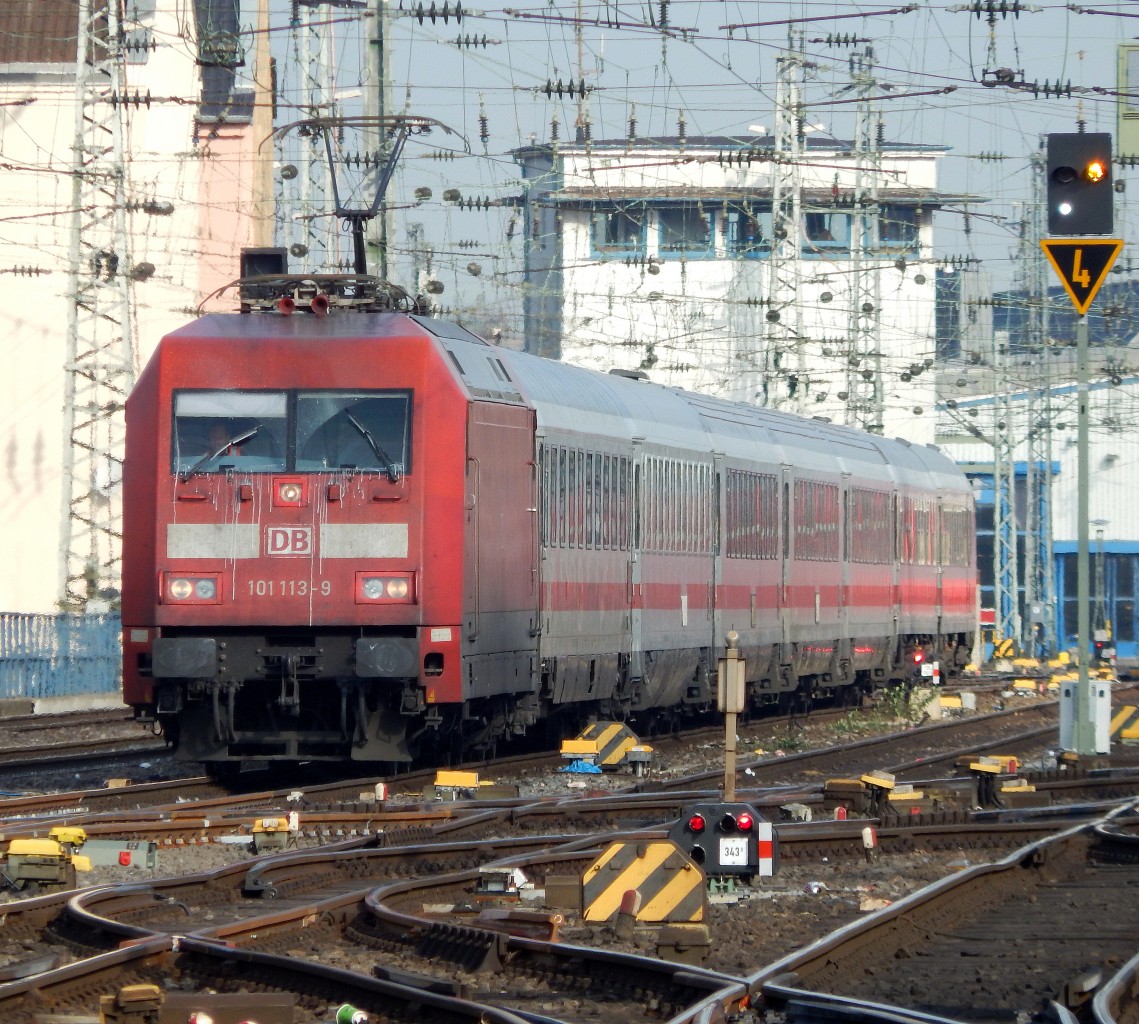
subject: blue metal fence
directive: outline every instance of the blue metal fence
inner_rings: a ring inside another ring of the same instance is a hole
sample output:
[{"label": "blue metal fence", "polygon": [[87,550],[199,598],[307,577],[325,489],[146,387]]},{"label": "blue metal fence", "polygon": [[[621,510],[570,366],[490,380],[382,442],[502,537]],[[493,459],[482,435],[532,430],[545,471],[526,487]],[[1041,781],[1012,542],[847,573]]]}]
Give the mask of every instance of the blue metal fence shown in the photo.
[{"label": "blue metal fence", "polygon": [[0,613],[0,699],[60,697],[88,694],[115,693],[120,687],[121,627],[118,615]]}]

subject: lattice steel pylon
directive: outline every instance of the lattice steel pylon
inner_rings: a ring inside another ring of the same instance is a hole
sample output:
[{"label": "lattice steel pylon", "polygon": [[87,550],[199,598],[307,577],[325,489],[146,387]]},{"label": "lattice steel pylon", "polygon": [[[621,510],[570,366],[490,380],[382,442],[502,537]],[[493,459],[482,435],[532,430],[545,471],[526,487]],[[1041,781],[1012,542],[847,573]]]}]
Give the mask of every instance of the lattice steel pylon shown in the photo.
[{"label": "lattice steel pylon", "polygon": [[994,503],[994,599],[998,640],[1010,640],[1019,645],[1022,637],[1019,585],[1018,548],[1018,526],[1016,510],[1015,465],[1013,410],[1010,394],[1008,347],[994,336],[994,372],[995,390],[993,406]]},{"label": "lattice steel pylon", "polygon": [[59,599],[61,609],[92,612],[106,610],[116,605],[121,583],[121,472],[124,448],[124,402],[136,376],[126,215],[126,163],[124,157],[124,57],[121,46],[121,0],[79,0],[76,77],[69,305],[65,375]]},{"label": "lattice steel pylon", "polygon": [[1044,258],[1040,245],[1046,226],[1046,205],[1044,201],[1045,154],[1040,148],[1033,156],[1033,198],[1026,211],[1018,262],[1025,275],[1024,292],[1027,297],[1026,340],[1030,353],[1038,355],[1039,377],[1030,389],[1026,405],[1027,439],[1024,562],[1024,606],[1022,650],[1033,656],[1051,656],[1058,648],[1052,521],[1052,426],[1054,415],[1050,374],[1051,360]]},{"label": "lattice steel pylon", "polygon": [[[294,272],[316,273],[336,271],[340,263],[338,225],[332,214],[332,173],[320,133],[311,131],[275,134],[276,158],[281,169],[276,211],[276,232],[279,243],[289,245]],[[292,59],[283,70],[282,93],[289,98],[286,121],[331,117],[338,111],[333,93],[332,29],[319,0],[300,0],[293,4],[288,46]]]},{"label": "lattice steel pylon", "polygon": [[873,50],[867,43],[865,48],[852,56],[851,65],[853,84],[858,97],[854,146],[855,168],[854,202],[851,214],[851,300],[846,390],[849,396],[846,408],[846,424],[872,432],[882,433],[884,413],[880,318],[881,314],[881,274],[879,244],[880,209],[878,187],[882,164],[880,141],[872,130],[874,115],[868,96],[877,84],[873,75]]},{"label": "lattice steel pylon", "polygon": [[765,338],[757,394],[748,398],[770,408],[793,408],[802,413],[806,389],[806,355],[804,348],[801,291],[801,224],[802,188],[800,163],[804,148],[802,87],[807,63],[803,52],[801,35],[792,32],[787,53],[777,59],[777,82],[774,137],[775,149],[772,171],[772,250],[769,258],[768,299]]}]

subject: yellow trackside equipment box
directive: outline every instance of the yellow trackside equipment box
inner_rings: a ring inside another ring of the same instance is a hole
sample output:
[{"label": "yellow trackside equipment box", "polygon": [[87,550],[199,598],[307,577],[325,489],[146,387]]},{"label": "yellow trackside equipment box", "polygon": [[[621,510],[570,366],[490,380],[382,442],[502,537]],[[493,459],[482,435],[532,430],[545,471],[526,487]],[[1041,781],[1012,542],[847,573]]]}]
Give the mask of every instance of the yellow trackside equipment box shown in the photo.
[{"label": "yellow trackside equipment box", "polygon": [[75,886],[75,869],[70,854],[54,839],[15,839],[10,842],[3,869],[4,880],[10,887],[19,891],[34,892],[45,886],[70,888]]}]

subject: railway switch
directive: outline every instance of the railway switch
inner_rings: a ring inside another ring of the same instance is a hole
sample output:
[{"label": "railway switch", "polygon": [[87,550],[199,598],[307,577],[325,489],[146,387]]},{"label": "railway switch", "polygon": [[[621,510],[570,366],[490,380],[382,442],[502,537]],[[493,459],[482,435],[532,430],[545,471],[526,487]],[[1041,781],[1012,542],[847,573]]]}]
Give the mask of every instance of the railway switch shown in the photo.
[{"label": "railway switch", "polygon": [[751,805],[741,803],[698,804],[686,810],[670,829],[669,836],[711,878],[731,876],[747,879],[756,876],[770,876],[775,873],[776,841],[773,826],[759,815]]}]

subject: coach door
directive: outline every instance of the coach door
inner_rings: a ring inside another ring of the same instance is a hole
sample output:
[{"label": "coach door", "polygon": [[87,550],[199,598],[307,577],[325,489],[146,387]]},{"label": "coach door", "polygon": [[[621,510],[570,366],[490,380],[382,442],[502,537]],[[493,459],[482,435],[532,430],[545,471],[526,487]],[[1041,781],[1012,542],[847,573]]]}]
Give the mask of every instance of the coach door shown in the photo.
[{"label": "coach door", "polygon": [[627,595],[629,614],[629,645],[630,655],[629,678],[643,678],[643,605],[641,549],[643,524],[641,515],[643,479],[642,444],[644,439],[634,438],[632,442],[631,469],[631,492],[626,510],[628,518],[629,546],[627,569],[628,586]]},{"label": "coach door", "polygon": [[534,452],[534,413],[525,407],[486,403],[471,403],[468,416],[463,579],[463,618],[465,643],[469,654],[509,654],[528,670],[539,630],[538,601],[538,536],[537,471]]},{"label": "coach door", "polygon": [[943,510],[942,502],[939,498],[936,504],[936,521],[933,525],[931,542],[933,546],[933,561],[936,573],[936,597],[935,601],[936,633],[939,637],[942,632],[942,623],[944,604],[943,596],[944,590],[944,562],[942,518]]},{"label": "coach door", "polygon": [[713,461],[711,524],[712,524],[711,547],[712,556],[710,605],[712,624],[711,646],[714,651],[724,641],[723,620],[723,607],[724,601],[722,589],[724,585],[723,564],[724,553],[722,536],[724,503],[722,490],[725,486],[724,459],[723,454],[713,454]]},{"label": "coach door", "polygon": [[788,657],[793,633],[792,622],[792,603],[794,596],[790,591],[793,559],[794,555],[793,538],[794,511],[792,501],[794,492],[792,467],[783,466],[781,476],[781,498],[780,502],[781,518],[780,526],[781,544],[781,583],[778,597],[779,615],[781,626],[781,642],[785,646],[784,661]]}]

